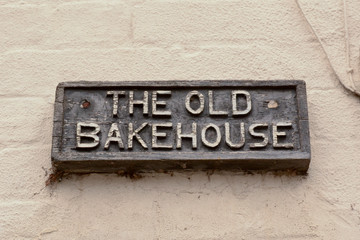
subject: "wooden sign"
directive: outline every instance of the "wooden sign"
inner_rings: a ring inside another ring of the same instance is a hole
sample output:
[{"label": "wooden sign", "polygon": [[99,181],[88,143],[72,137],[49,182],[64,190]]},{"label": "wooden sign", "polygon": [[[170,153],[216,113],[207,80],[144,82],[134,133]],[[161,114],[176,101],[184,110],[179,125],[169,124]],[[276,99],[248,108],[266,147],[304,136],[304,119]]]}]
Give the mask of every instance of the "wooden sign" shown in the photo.
[{"label": "wooden sign", "polygon": [[303,174],[307,171],[310,161],[310,149],[308,120],[305,85],[304,81],[157,81],[147,82],[72,82],[60,83],[57,88],[55,106],[52,157],[53,165],[59,170],[67,172],[101,172],[165,170],[186,169],[204,170],[209,169],[244,170],[293,170]]}]

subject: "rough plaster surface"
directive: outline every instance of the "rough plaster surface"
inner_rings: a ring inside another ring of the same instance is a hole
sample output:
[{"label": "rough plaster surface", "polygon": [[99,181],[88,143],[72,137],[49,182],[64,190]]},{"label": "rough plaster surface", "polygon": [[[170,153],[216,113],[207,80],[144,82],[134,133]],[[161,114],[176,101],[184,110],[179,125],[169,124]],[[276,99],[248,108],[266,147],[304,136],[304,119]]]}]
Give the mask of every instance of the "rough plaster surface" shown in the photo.
[{"label": "rough plaster surface", "polygon": [[[339,0],[298,1],[301,11],[295,1],[287,0],[253,1],[182,1],[178,0],[148,1],[106,1],[98,0],[68,1],[0,1],[0,110],[0,239],[331,239],[360,239],[360,99],[344,90],[339,83],[338,77],[348,84],[344,35],[343,2]],[[52,187],[44,187],[51,164],[50,160],[52,121],[55,86],[62,81],[92,80],[98,81],[145,80],[168,80],[172,79],[191,80],[221,79],[304,79],[307,84],[312,150],[312,159],[308,176],[247,175],[225,172],[215,173],[209,177],[204,173],[149,174],[136,181],[110,174],[104,175],[95,174],[70,177]],[[347,0],[351,61],[354,71],[354,80],[359,84],[359,4],[357,0]],[[311,31],[308,21],[319,37],[320,43]]]}]

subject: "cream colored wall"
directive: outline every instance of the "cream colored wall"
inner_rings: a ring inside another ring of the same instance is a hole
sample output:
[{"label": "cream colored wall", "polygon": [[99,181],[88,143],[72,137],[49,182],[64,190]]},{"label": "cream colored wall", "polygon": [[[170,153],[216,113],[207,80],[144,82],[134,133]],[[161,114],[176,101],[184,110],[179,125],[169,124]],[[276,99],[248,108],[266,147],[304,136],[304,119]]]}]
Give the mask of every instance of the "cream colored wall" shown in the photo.
[{"label": "cream colored wall", "polygon": [[[360,239],[360,98],[346,91],[340,84],[340,80],[353,89],[350,77],[359,86],[360,3],[356,0],[347,0],[345,19],[343,0],[292,0],[246,1],[198,0],[109,1],[97,0],[69,1],[31,1],[9,0],[0,3],[0,239],[258,239]],[[307,176],[244,175],[240,173],[216,173],[209,177],[204,173],[149,174],[140,180],[134,181],[111,174],[101,175],[72,176],[51,187],[44,187],[51,164],[50,160],[53,110],[55,87],[59,82],[85,80],[98,81],[147,80],[170,80],[174,79],[188,80],[227,79],[302,79],[307,83],[312,153],[312,162]],[[349,51],[345,50],[348,35]]]}]

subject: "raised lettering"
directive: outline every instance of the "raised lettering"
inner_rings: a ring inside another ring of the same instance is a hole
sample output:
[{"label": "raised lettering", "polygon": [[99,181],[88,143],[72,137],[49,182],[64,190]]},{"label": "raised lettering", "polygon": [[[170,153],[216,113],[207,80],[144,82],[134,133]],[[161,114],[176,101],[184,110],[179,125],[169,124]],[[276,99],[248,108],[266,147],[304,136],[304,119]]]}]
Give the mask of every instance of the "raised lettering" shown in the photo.
[{"label": "raised lettering", "polygon": [[[200,114],[204,109],[204,103],[205,103],[203,94],[195,90],[190,92],[189,92],[186,97],[185,101],[185,105],[187,110],[188,111],[193,114],[196,115]],[[200,104],[200,106],[196,110],[191,107],[190,103],[191,99],[193,96],[197,96],[199,100]]]},{"label": "raised lettering", "polygon": [[280,122],[276,124],[273,124],[273,147],[276,148],[293,148],[294,146],[294,144],[292,143],[278,143],[278,136],[286,136],[286,132],[278,132],[278,127],[292,127],[292,123],[290,122]]},{"label": "raised lettering", "polygon": [[108,149],[109,147],[111,142],[117,142],[119,148],[124,148],[123,142],[122,141],[121,136],[117,123],[112,123],[108,134],[108,138],[106,140],[104,147],[104,149]]},{"label": "raised lettering", "polygon": [[178,123],[177,126],[176,143],[176,147],[179,149],[181,149],[182,145],[182,138],[191,138],[192,140],[192,148],[195,149],[197,148],[197,125],[194,121],[192,124],[192,129],[191,133],[186,133],[188,134],[182,133],[182,127],[181,123]]},{"label": "raised lettering", "polygon": [[227,145],[232,148],[241,148],[245,143],[245,131],[244,124],[242,121],[240,124],[240,132],[241,138],[239,142],[240,143],[234,143],[231,141],[230,130],[230,126],[228,122],[226,122],[225,125],[225,140]]},{"label": "raised lettering", "polygon": [[[99,136],[97,135],[100,131],[100,128],[98,124],[94,123],[77,122],[76,135],[76,147],[79,148],[92,148],[96,147],[99,143]],[[93,128],[94,128],[94,130],[90,132],[82,132],[82,127]],[[89,138],[93,139],[93,142],[89,142],[85,143],[81,142],[82,138]]]},{"label": "raised lettering", "polygon": [[145,142],[141,137],[139,134],[139,132],[149,123],[145,122],[143,123],[142,123],[140,127],[139,127],[134,131],[133,123],[129,123],[128,128],[128,149],[132,149],[133,147],[133,138],[136,137],[136,138],[143,148],[146,149],[148,148]]},{"label": "raised lettering", "polygon": [[259,148],[266,147],[268,143],[268,136],[266,134],[253,131],[256,129],[254,128],[262,127],[266,127],[269,125],[265,123],[257,123],[259,124],[254,124],[250,125],[249,130],[250,134],[255,137],[263,138],[263,141],[259,143],[252,143],[250,144],[250,148]]},{"label": "raised lettering", "polygon": [[113,115],[114,117],[117,116],[118,110],[118,106],[119,96],[124,95],[125,95],[125,91],[108,91],[106,96],[113,95]]},{"label": "raised lettering", "polygon": [[212,115],[228,115],[228,112],[224,111],[220,111],[214,110],[214,104],[213,91],[209,90],[208,92],[209,100],[209,114]]},{"label": "raised lettering", "polygon": [[129,114],[132,115],[134,110],[134,105],[143,105],[143,114],[148,114],[148,92],[146,91],[144,91],[144,95],[143,100],[134,100],[134,91],[129,91]]},{"label": "raised lettering", "polygon": [[166,106],[166,102],[164,101],[158,101],[157,99],[157,95],[171,95],[171,91],[153,91],[152,96],[152,113],[153,115],[166,116],[171,116],[171,112],[167,110],[163,110],[163,111],[157,109],[158,104],[159,105],[162,106]]},{"label": "raised lettering", "polygon": [[[234,116],[239,115],[243,115],[248,114],[251,110],[251,96],[249,92],[242,90],[235,90],[237,91],[232,91],[232,111]],[[246,99],[246,109],[242,110],[237,110],[237,96],[240,95],[244,95]]]},{"label": "raised lettering", "polygon": [[159,127],[172,127],[172,123],[171,122],[167,122],[165,123],[156,123],[152,124],[152,148],[160,148],[169,149],[173,148],[173,145],[162,145],[158,144],[157,139],[159,137],[166,138],[167,134],[163,132],[158,132],[157,129]]},{"label": "raised lettering", "polygon": [[[211,123],[207,125],[202,129],[201,135],[201,139],[203,143],[205,146],[213,148],[218,146],[220,143],[221,139],[221,135],[219,127],[214,124]],[[214,142],[209,142],[206,138],[206,133],[209,128],[213,128],[215,130],[216,134],[216,138]]]}]

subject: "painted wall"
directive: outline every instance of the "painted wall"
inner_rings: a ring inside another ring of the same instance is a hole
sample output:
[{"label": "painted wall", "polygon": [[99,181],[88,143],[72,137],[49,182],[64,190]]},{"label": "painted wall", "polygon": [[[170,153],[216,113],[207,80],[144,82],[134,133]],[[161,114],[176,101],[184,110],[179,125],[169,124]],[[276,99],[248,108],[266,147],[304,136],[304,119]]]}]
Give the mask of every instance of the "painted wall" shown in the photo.
[{"label": "painted wall", "polygon": [[[9,0],[0,3],[0,239],[327,239],[360,239],[360,98],[341,87],[340,81],[351,90],[360,89],[359,73],[360,5],[357,0],[345,0],[336,0],[271,0],[267,1],[177,0],[135,0],[31,1]],[[245,175],[241,173],[220,172],[209,176],[204,173],[149,174],[136,181],[112,174],[101,175],[97,174],[68,177],[51,187],[44,186],[52,165],[50,159],[54,97],[56,84],[63,81],[174,80],[228,79],[303,79],[307,84],[312,150],[312,162],[307,176]]]}]

